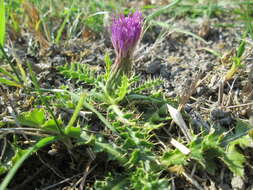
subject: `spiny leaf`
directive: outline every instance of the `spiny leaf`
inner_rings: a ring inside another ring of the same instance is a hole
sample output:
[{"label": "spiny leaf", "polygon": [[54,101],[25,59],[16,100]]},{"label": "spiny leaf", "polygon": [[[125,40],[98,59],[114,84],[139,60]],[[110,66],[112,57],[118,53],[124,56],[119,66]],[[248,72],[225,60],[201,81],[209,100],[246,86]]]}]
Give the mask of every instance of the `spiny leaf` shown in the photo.
[{"label": "spiny leaf", "polygon": [[70,65],[68,64],[61,66],[57,68],[60,72],[61,73],[66,77],[72,79],[76,79],[79,81],[84,82],[88,84],[94,84],[99,81],[98,78],[95,77],[95,72],[90,69],[86,64],[76,63],[71,63]]},{"label": "spiny leaf", "polygon": [[21,125],[27,126],[34,127],[42,126],[44,123],[46,119],[45,116],[45,111],[42,109],[34,109],[33,111],[22,113],[19,117],[18,115],[18,119]]},{"label": "spiny leaf", "polygon": [[117,91],[117,95],[116,102],[119,102],[124,99],[124,98],[128,91],[128,89],[130,85],[129,81],[128,80],[127,76],[124,75],[122,78],[120,87],[119,87]]},{"label": "spiny leaf", "polygon": [[106,52],[104,59],[104,61],[106,65],[106,72],[104,76],[105,80],[107,81],[109,79],[111,70],[112,61],[111,60],[108,52]]},{"label": "spiny leaf", "polygon": [[244,164],[246,160],[244,155],[239,152],[235,146],[235,144],[231,146],[230,145],[226,153],[221,159],[225,162],[228,167],[234,174],[239,176],[243,176],[244,172]]},{"label": "spiny leaf", "polygon": [[141,84],[135,88],[131,90],[134,93],[139,93],[146,90],[149,90],[160,85],[164,83],[164,80],[160,79],[161,78],[158,78],[154,79],[150,79],[146,81],[142,84]]},{"label": "spiny leaf", "polygon": [[162,160],[161,160],[163,164],[167,166],[180,165],[185,165],[187,162],[187,155],[184,155],[183,153],[176,149],[176,150],[171,151],[173,150],[167,152],[163,155]]}]

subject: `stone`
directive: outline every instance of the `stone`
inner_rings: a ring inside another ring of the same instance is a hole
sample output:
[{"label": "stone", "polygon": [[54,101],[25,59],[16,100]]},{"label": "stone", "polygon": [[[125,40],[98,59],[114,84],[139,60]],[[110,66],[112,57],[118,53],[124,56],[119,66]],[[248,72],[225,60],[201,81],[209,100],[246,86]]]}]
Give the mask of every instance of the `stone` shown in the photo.
[{"label": "stone", "polygon": [[161,63],[160,60],[157,59],[153,61],[147,65],[146,72],[150,74],[159,74],[160,72],[161,67]]},{"label": "stone", "polygon": [[243,180],[242,177],[238,176],[234,176],[231,181],[231,185],[234,190],[239,190],[244,189],[245,185]]}]

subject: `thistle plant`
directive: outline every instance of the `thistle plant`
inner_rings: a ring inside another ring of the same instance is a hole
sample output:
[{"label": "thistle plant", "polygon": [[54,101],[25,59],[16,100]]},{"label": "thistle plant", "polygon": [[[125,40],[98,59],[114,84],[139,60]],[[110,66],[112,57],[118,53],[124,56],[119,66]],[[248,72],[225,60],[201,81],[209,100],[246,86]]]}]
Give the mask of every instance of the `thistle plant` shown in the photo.
[{"label": "thistle plant", "polygon": [[113,95],[113,93],[121,83],[121,80],[124,75],[130,78],[133,62],[133,55],[137,45],[140,39],[142,28],[143,18],[141,12],[136,12],[128,15],[129,16],[120,15],[114,18],[110,28],[111,34],[111,40],[116,54],[116,58],[111,70],[110,76],[107,82],[106,87],[108,94]]}]

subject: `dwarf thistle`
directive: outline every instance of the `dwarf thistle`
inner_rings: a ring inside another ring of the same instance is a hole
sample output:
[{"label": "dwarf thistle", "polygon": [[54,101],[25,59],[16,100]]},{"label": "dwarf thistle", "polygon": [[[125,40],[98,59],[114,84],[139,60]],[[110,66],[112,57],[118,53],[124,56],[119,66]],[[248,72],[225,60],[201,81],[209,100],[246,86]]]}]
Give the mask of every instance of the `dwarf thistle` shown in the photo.
[{"label": "dwarf thistle", "polygon": [[113,64],[109,79],[108,80],[106,86],[107,92],[112,95],[116,88],[120,85],[121,81],[123,75],[130,77],[132,66],[132,59],[135,48],[141,36],[143,19],[141,12],[135,12],[127,16],[121,15],[114,18],[112,24],[110,28],[111,34],[111,39],[116,55],[115,63]]}]

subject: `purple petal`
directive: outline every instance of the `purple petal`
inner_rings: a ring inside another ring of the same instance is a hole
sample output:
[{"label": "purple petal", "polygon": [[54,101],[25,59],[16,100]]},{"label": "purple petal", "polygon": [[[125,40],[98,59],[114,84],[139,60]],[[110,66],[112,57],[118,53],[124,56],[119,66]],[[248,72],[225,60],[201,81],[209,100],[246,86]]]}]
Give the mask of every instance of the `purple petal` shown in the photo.
[{"label": "purple petal", "polygon": [[111,27],[111,40],[117,54],[123,56],[125,56],[131,53],[135,47],[137,43],[140,38],[142,27],[143,18],[141,13],[140,12],[136,12],[134,13],[129,15],[125,17],[124,15],[119,15],[118,18],[114,18]]}]

